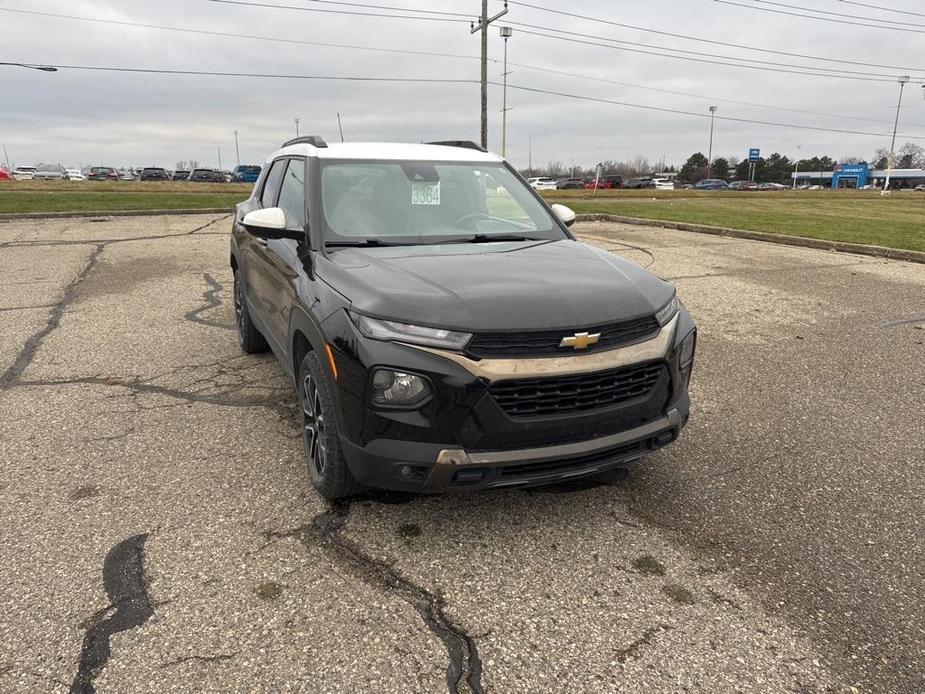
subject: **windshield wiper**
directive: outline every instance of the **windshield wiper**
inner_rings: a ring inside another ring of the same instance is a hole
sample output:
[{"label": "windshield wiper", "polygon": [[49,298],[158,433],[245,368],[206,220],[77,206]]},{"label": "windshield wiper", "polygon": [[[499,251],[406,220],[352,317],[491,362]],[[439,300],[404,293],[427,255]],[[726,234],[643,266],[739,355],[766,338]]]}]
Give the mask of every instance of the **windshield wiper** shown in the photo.
[{"label": "windshield wiper", "polygon": [[448,241],[446,243],[480,243],[505,242],[545,241],[546,239],[513,234],[476,234],[472,236]]},{"label": "windshield wiper", "polygon": [[325,247],[357,247],[361,248],[366,247],[379,247],[402,246],[410,245],[412,244],[387,242],[375,237],[370,237],[362,240],[350,241],[329,241],[325,242]]}]

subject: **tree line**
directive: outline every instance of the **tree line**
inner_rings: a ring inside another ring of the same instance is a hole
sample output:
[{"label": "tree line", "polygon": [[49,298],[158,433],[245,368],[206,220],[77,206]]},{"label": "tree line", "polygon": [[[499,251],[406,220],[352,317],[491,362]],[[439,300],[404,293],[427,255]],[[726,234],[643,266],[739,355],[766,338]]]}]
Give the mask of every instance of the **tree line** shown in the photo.
[{"label": "tree line", "polygon": [[[748,160],[735,157],[716,157],[711,164],[702,152],[696,152],[678,169],[663,162],[655,163],[642,156],[626,161],[601,161],[601,170],[603,175],[620,175],[626,178],[648,176],[658,173],[677,172],[679,182],[694,183],[709,178],[728,180],[746,180],[749,175],[750,164]],[[831,171],[839,164],[855,164],[866,160],[855,156],[845,156],[837,160],[829,156],[817,156],[796,160],[777,152],[761,158],[755,163],[755,181],[790,184],[794,171]],[[526,176],[543,176],[556,179],[567,177],[590,179],[596,175],[597,167],[566,166],[562,161],[552,161],[545,166],[523,171]],[[925,148],[909,141],[894,152],[893,168],[900,169],[925,168]],[[876,169],[887,169],[889,153],[886,148],[881,148],[867,161]]]}]

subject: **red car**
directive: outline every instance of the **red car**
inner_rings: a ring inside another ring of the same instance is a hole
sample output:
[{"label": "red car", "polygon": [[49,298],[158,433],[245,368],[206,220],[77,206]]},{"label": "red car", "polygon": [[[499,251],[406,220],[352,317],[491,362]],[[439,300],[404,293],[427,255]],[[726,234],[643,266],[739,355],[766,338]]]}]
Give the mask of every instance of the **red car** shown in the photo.
[{"label": "red car", "polygon": [[87,180],[104,181],[110,180],[115,181],[119,180],[118,172],[113,167],[92,167],[87,174]]},{"label": "red car", "polygon": [[0,167],[0,181],[8,181],[12,180],[12,177],[9,172],[4,169],[5,168]]},{"label": "red car", "polygon": [[[624,180],[622,176],[611,175],[601,176],[597,189],[618,189],[623,187],[623,182]],[[586,190],[595,190],[595,180],[592,180],[585,185]]]}]

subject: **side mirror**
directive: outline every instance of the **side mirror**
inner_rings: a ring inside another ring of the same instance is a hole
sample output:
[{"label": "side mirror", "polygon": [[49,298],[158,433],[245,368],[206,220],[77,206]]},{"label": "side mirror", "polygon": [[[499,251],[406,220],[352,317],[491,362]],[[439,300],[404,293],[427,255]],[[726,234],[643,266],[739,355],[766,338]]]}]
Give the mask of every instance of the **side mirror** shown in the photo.
[{"label": "side mirror", "polygon": [[575,212],[565,205],[559,204],[554,204],[551,209],[558,219],[568,227],[572,226],[576,220],[576,216]]},{"label": "side mirror", "polygon": [[286,214],[281,208],[276,207],[256,210],[247,213],[241,222],[251,234],[260,238],[271,240],[289,239],[298,240],[304,240],[305,236],[304,231],[287,229]]}]

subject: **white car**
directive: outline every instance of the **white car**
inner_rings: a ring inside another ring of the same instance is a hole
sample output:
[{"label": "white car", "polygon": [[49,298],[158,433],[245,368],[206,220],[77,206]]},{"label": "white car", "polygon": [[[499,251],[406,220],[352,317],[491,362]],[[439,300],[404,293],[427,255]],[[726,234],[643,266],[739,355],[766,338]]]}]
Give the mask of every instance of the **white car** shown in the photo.
[{"label": "white car", "polygon": [[674,190],[674,183],[672,180],[665,178],[654,178],[652,180],[657,190]]},{"label": "white car", "polygon": [[16,180],[33,180],[38,167],[32,166],[17,166],[12,173],[12,177]]},{"label": "white car", "polygon": [[535,190],[557,190],[557,182],[555,179],[544,177],[532,177],[527,179],[528,184]]},{"label": "white car", "polygon": [[80,170],[76,169],[66,169],[64,173],[64,179],[71,181],[83,181],[87,180]]},{"label": "white car", "polygon": [[54,180],[63,180],[65,176],[63,170],[52,168],[47,168],[43,169],[37,169],[34,173],[33,180],[45,180],[49,181]]}]

